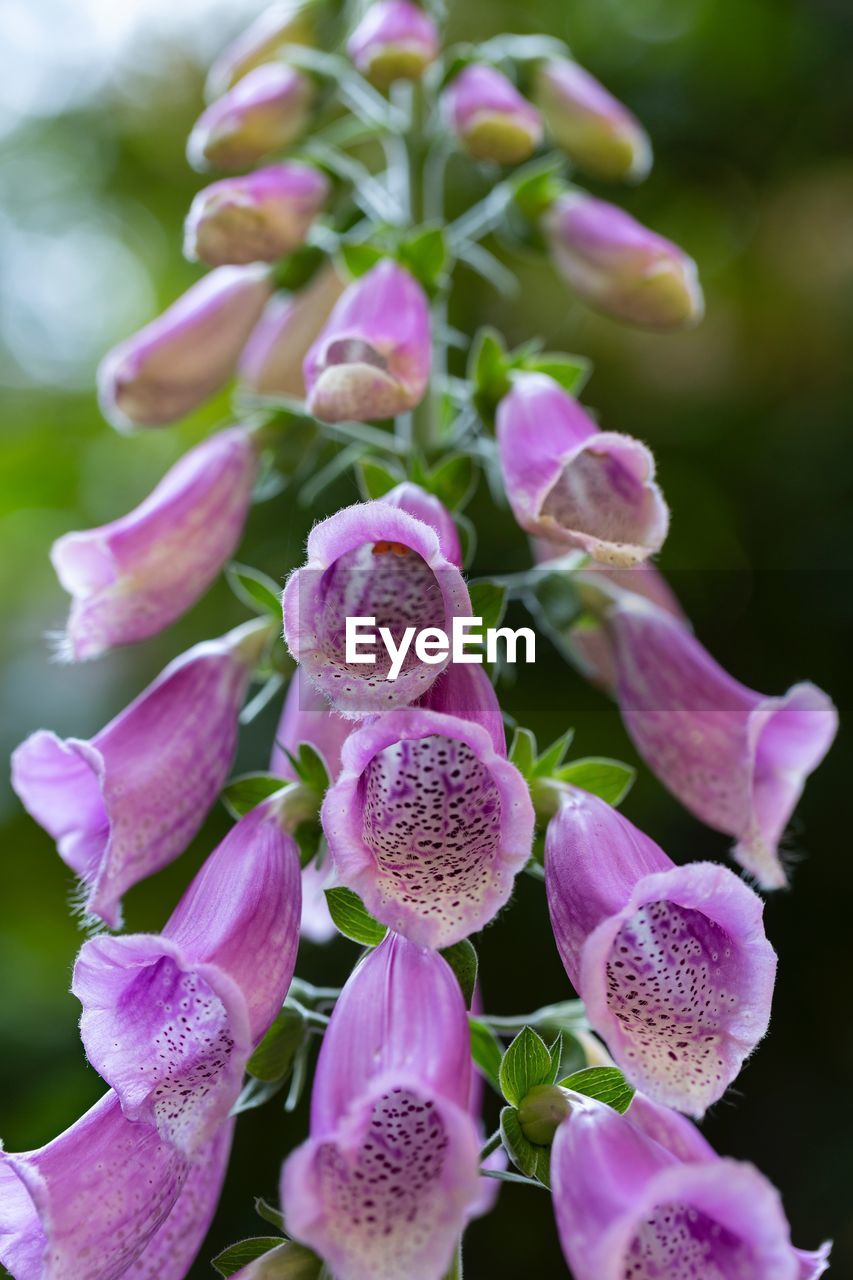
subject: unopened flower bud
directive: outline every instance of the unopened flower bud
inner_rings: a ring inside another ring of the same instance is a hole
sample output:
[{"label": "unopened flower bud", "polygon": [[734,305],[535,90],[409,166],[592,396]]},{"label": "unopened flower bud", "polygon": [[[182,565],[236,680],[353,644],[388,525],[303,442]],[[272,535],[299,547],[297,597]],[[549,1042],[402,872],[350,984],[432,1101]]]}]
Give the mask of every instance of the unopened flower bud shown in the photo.
[{"label": "unopened flower bud", "polygon": [[272,151],[286,148],[299,138],[305,128],[316,90],[311,79],[292,67],[281,64],[265,64],[252,71],[221,98],[211,104],[201,115],[192,130],[187,145],[187,156],[194,168],[203,171],[211,168],[238,170],[250,167]]},{"label": "unopened flower bud", "polygon": [[675,244],[645,227],[624,210],[580,192],[569,192],[553,203],[544,221],[556,268],[588,304],[618,320],[643,327],[662,330],[683,328],[698,323],[703,313],[703,297],[695,262]]},{"label": "unopened flower bud", "polygon": [[335,269],[330,265],[319,271],[309,284],[294,295],[279,294],[270,301],[241,354],[238,369],[241,385],[258,395],[285,395],[302,399],[305,394],[302,366],[308,352],[326,323],[345,286]]},{"label": "unopened flower bud", "polygon": [[225,178],[201,190],[194,199],[185,224],[184,254],[188,259],[202,261],[211,266],[273,261],[292,252],[303,244],[310,225],[329,195],[329,182],[323,174],[309,165],[291,162],[267,167],[244,176]]},{"label": "unopened flower bud", "polygon": [[218,56],[210,68],[206,86],[206,97],[209,102],[220,97],[255,68],[275,60],[287,45],[313,45],[315,40],[314,0],[284,0],[270,6]]},{"label": "unopened flower bud", "polygon": [[438,55],[440,43],[436,24],[428,13],[410,0],[378,0],[368,10],[347,43],[347,52],[358,70],[378,87],[385,88],[398,79],[417,79]]},{"label": "unopened flower bud", "polygon": [[489,160],[504,164],[515,164],[527,159],[541,142],[543,130],[540,114],[503,74],[488,66],[475,64],[467,67],[453,80],[444,95],[444,105],[452,128],[464,149],[475,159]]},{"label": "unopened flower bud", "polygon": [[539,1085],[533,1087],[524,1098],[518,1110],[518,1120],[523,1133],[529,1142],[539,1146],[549,1146],[560,1124],[571,1113],[571,1103],[567,1091],[557,1085]]},{"label": "unopened flower bud", "polygon": [[543,114],[547,128],[554,140],[584,172],[599,179],[639,181],[647,175],[652,161],[651,146],[646,132],[631,112],[588,72],[573,60],[559,58],[546,61],[539,68],[536,81],[536,101]]}]

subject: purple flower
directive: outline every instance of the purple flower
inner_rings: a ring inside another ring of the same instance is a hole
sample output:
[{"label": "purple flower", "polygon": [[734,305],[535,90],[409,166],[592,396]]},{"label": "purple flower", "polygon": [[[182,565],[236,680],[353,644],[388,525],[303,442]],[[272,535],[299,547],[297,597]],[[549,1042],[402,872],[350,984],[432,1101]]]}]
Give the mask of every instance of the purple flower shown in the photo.
[{"label": "purple flower", "polygon": [[323,1040],[313,1086],[309,1139],[290,1156],[283,1169],[282,1198],[289,1232],[321,1254],[338,1280],[378,1280],[405,1275],[408,1280],[440,1280],[479,1197],[478,1134],[468,1110],[471,1068],[468,1025],[461,993],[449,966],[439,955],[392,934],[359,965],[344,987]]},{"label": "purple flower", "polygon": [[157,319],[111,351],[102,361],[98,371],[99,401],[105,417],[120,430],[171,423],[202,404],[230,378],[239,355],[272,292],[272,282],[267,266],[255,265],[244,267],[221,267],[201,279]]},{"label": "purple flower", "polygon": [[697,1116],[722,1095],[767,1030],[777,961],[763,930],[761,899],[728,869],[708,862],[677,867],[657,845],[602,800],[572,788],[547,830],[545,857],[547,895],[555,939],[570,981],[583,999],[589,1020],[631,1082],[657,1101]]},{"label": "purple flower", "polygon": [[347,52],[358,70],[374,84],[384,89],[398,79],[418,79],[439,54],[440,41],[436,24],[430,15],[410,0],[376,0],[370,7],[347,42]]},{"label": "purple flower", "polygon": [[497,434],[500,462],[508,497],[517,522],[528,532],[564,546],[581,548],[597,560],[613,565],[632,565],[661,549],[668,529],[669,511],[655,479],[654,457],[646,446],[630,436],[600,430],[579,404],[546,375],[532,373],[519,375],[497,409]]},{"label": "purple flower", "polygon": [[451,662],[417,704],[427,710],[457,717],[481,726],[489,733],[495,750],[498,755],[506,757],[507,753],[503,716],[496,692],[484,666],[479,664],[462,664]]},{"label": "purple flower", "polygon": [[[420,660],[410,644],[397,679],[387,680],[391,661],[383,646],[372,664],[346,662],[345,621],[346,617],[376,617],[376,628],[386,628],[398,651],[410,629],[434,627],[450,632],[454,616],[470,616],[470,599],[459,569],[442,553],[440,539],[434,528],[402,509],[381,501],[372,501],[345,508],[314,527],[307,541],[307,563],[288,578],[283,599],[285,637],[291,652],[338,711],[352,719],[408,703],[423,695],[447,664],[448,658],[429,664]],[[363,647],[360,656],[369,656]]]},{"label": "purple flower", "polygon": [[811,683],[797,683],[781,697],[767,697],[738,683],[711,658],[680,620],[638,596],[620,593],[604,617],[617,671],[617,693],[623,719],[638,751],[658,777],[694,815],[711,827],[736,838],[734,857],[765,888],[783,887],[787,880],[778,855],[778,843],[804,788],[805,780],[826,755],[837,731],[838,715],[828,696]]},{"label": "purple flower", "polygon": [[250,623],[218,640],[199,644],[170,664],[140,696],[89,741],[59,738],[45,729],[35,732],[17,749],[12,758],[12,784],[27,810],[56,839],[60,856],[80,878],[87,892],[85,909],[115,928],[121,923],[120,898],[127,889],[177,858],[194,837],[228,776],[237,742],[237,717],[256,662],[269,636],[268,624]]},{"label": "purple flower", "polygon": [[438,536],[441,553],[449,561],[461,569],[462,563],[462,554],[458,531],[452,515],[438,498],[412,482],[406,481],[396,486],[382,497],[382,502],[399,508],[419,520],[431,526]]},{"label": "purple flower", "polygon": [[300,399],[304,398],[305,390],[302,369],[305,356],[326,323],[333,307],[343,293],[344,285],[334,268],[330,266],[320,270],[310,283],[294,295],[278,294],[270,301],[241,354],[238,365],[240,384],[258,395],[285,395]]},{"label": "purple flower", "polygon": [[223,179],[203,189],[194,198],[184,228],[184,254],[192,260],[200,260],[213,267],[229,263],[246,264],[258,261],[270,262],[291,253],[303,243],[313,221],[328,197],[330,187],[327,177],[310,165],[289,162],[267,167],[242,176]]},{"label": "purple flower", "polygon": [[39,1150],[20,1154],[0,1152],[0,1260],[16,1280],[113,1280],[120,1276],[141,1280],[182,1280],[208,1229],[218,1199],[230,1150],[233,1123],[224,1124],[191,1161],[148,1124],[131,1122],[124,1116],[115,1094],[111,1090],[68,1130]]},{"label": "purple flower", "polygon": [[543,134],[541,117],[535,107],[522,96],[506,76],[489,65],[471,64],[463,69],[451,82],[443,96],[443,105],[452,130],[467,153],[476,159],[493,161],[503,164],[516,164],[528,158],[540,144]]},{"label": "purple flower", "polygon": [[221,96],[256,67],[276,60],[288,44],[313,45],[315,36],[313,12],[317,7],[313,0],[282,0],[265,9],[236,39],[223,50],[211,66],[206,83],[206,98],[210,101]]},{"label": "purple flower", "polygon": [[195,123],[187,143],[187,158],[194,168],[201,171],[213,168],[230,171],[249,168],[271,152],[285,149],[298,140],[307,126],[316,93],[313,81],[297,69],[280,62],[262,64],[250,71],[220,98],[211,103]]},{"label": "purple flower", "polygon": [[559,1127],[552,1148],[551,1169],[554,1209],[563,1252],[576,1280],[649,1280],[653,1277],[701,1277],[705,1280],[727,1277],[773,1277],[779,1280],[815,1280],[828,1269],[829,1245],[809,1254],[794,1248],[778,1192],[753,1165],[719,1157],[689,1121],[637,1095],[625,1116],[583,1095],[572,1094],[571,1114]]},{"label": "purple flower", "polygon": [[652,161],[652,153],[648,135],[634,115],[586,70],[571,59],[554,58],[539,64],[536,80],[536,100],[551,136],[581,170],[598,179],[639,181],[648,174]]},{"label": "purple flower", "polygon": [[702,318],[704,304],[695,262],[672,242],[646,228],[621,208],[574,190],[554,201],[545,218],[545,227],[555,265],[567,281],[588,304],[618,320],[648,328],[664,330],[694,325]]},{"label": "purple flower", "polygon": [[488,726],[420,707],[408,707],[389,712],[351,734],[343,749],[341,775],[328,791],[322,809],[323,826],[340,882],[355,891],[376,918],[419,944],[439,948],[448,946],[485,926],[509,898],[515,876],[530,858],[534,818],[527,786],[518,770],[495,747]]},{"label": "purple flower", "polygon": [[81,1036],[90,1063],[115,1091],[128,1119],[153,1124],[163,1138],[190,1156],[222,1126],[239,1094],[247,1059],[280,1010],[291,981],[296,959],[300,905],[300,863],[295,841],[283,828],[275,796],[242,817],[204,864],[160,935],[99,936],[85,943],[76,962],[71,990],[82,1003]]},{"label": "purple flower", "polygon": [[52,546],[51,559],[63,588],[72,596],[71,611],[61,650],[74,660],[93,658],[115,646],[140,641],[164,629],[191,607],[204,593],[234,551],[242,533],[257,472],[257,453],[249,433],[236,427],[215,434],[188,452],[169,472],[140,506],[112,523],[85,531],[65,534]]},{"label": "purple flower", "polygon": [[392,417],[416,407],[426,393],[431,363],[431,338],[428,303],[420,284],[392,259],[383,259],[371,271],[348,287],[331,312],[328,321],[305,358],[303,369],[308,411],[324,421],[363,420]]}]

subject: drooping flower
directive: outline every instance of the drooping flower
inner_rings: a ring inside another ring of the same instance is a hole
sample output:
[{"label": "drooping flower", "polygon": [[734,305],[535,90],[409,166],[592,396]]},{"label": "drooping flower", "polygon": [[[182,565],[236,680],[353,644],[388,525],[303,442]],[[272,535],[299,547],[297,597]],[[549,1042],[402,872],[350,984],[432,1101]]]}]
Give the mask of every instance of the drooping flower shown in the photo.
[{"label": "drooping flower", "polygon": [[567,792],[547,831],[545,858],[547,896],[556,943],[570,980],[584,1002],[590,1022],[630,1081],[657,1101],[697,1116],[722,1095],[767,1030],[777,961],[762,924],[763,905],[759,897],[727,868],[707,862],[676,866],[653,841],[601,799],[574,789]]},{"label": "drooping flower", "polygon": [[273,290],[269,269],[261,263],[249,266],[220,267],[201,279],[159,317],[110,352],[102,361],[98,371],[99,402],[106,418],[120,431],[140,426],[157,426],[175,421],[204,402],[228,380],[235,368],[239,355]]},{"label": "drooping flower", "polygon": [[288,44],[313,46],[316,36],[314,17],[317,7],[316,0],[281,0],[268,7],[220,53],[211,66],[206,80],[205,92],[208,102],[220,97],[251,71],[257,67],[276,60]]},{"label": "drooping flower", "polygon": [[115,1280],[119,1276],[140,1280],[182,1280],[208,1229],[218,1200],[230,1151],[233,1122],[224,1123],[191,1161],[147,1123],[128,1120],[111,1090],[68,1130],[39,1150],[18,1154],[0,1152],[0,1260],[15,1280]]},{"label": "drooping flower", "polygon": [[515,876],[530,858],[534,818],[527,785],[516,767],[495,750],[490,713],[483,724],[419,707],[393,710],[355,731],[343,746],[341,775],[325,796],[321,818],[339,881],[356,892],[376,918],[417,943],[441,949],[482,928],[509,899]]},{"label": "drooping flower", "polygon": [[718,1156],[690,1122],[638,1095],[625,1115],[582,1095],[572,1094],[570,1116],[560,1125],[552,1147],[551,1174],[555,1215],[564,1254],[576,1280],[655,1280],[659,1277],[700,1277],[704,1280],[764,1280],[817,1280],[828,1268],[829,1245],[809,1253],[794,1248],[778,1191],[753,1165]]},{"label": "drooping flower", "polygon": [[329,319],[305,358],[303,370],[309,412],[325,421],[362,420],[392,417],[416,407],[425,394],[431,366],[431,339],[428,303],[420,284],[403,268],[390,259],[385,259],[348,287],[331,312]]},{"label": "drooping flower", "polygon": [[63,588],[72,596],[71,612],[62,644],[63,652],[76,661],[94,657],[116,646],[138,642],[164,629],[185,612],[201,597],[237,547],[248,512],[259,462],[251,435],[240,427],[216,433],[183,456],[139,507],[109,524],[89,530],[65,534],[54,543],[50,556]]},{"label": "drooping flower", "polygon": [[294,295],[280,294],[271,299],[242,352],[238,364],[240,384],[258,395],[284,395],[302,399],[306,393],[302,370],[305,357],[327,321],[332,309],[344,290],[344,284],[332,266],[320,270],[310,283]]},{"label": "drooping flower", "polygon": [[704,305],[695,262],[672,242],[646,228],[621,208],[574,190],[556,199],[545,216],[544,226],[555,265],[567,281],[588,304],[620,321],[654,329],[677,329],[697,323],[702,317]]},{"label": "drooping flower", "polygon": [[337,1002],[320,1051],[312,1092],[310,1138],[287,1159],[282,1176],[282,1199],[289,1232],[322,1255],[338,1280],[442,1280],[460,1236],[478,1201],[478,1134],[468,1111],[471,1067],[467,1019],[460,989],[447,963],[437,954],[391,933],[354,971]]},{"label": "drooping flower", "polygon": [[12,784],[27,810],[55,838],[60,856],[79,877],[87,893],[84,909],[116,928],[121,921],[120,898],[127,889],[174,860],[192,840],[228,776],[236,747],[238,714],[255,665],[270,635],[268,624],[252,622],[215,641],[199,644],[170,664],[142,694],[90,740],[60,739],[50,731],[39,730],[18,747],[12,758]]},{"label": "drooping flower", "polygon": [[329,181],[320,171],[307,164],[289,162],[269,166],[241,176],[222,179],[199,191],[193,201],[184,227],[184,253],[190,260],[200,260],[213,267],[227,264],[246,264],[259,261],[270,262],[291,253],[303,243],[313,220],[329,196]]},{"label": "drooping flower", "polygon": [[449,561],[461,569],[462,563],[462,553],[458,530],[451,514],[438,497],[428,492],[415,483],[404,481],[382,496],[382,502],[397,507],[419,520],[431,526],[438,536],[441,553]]},{"label": "drooping flower", "polygon": [[565,546],[581,548],[597,560],[613,565],[632,565],[661,549],[668,529],[669,511],[655,479],[655,461],[648,447],[630,436],[600,430],[581,406],[546,375],[531,373],[519,375],[497,410],[497,434],[500,462],[508,498],[518,523],[528,532]]},{"label": "drooping flower", "polygon": [[440,40],[435,22],[425,10],[410,0],[378,0],[370,6],[347,42],[347,52],[361,74],[382,89],[400,79],[418,79],[439,54]]},{"label": "drooping flower", "polygon": [[483,665],[451,662],[417,704],[427,710],[457,717],[481,726],[489,733],[496,753],[504,758],[507,754],[503,716],[498,698],[492,682]]},{"label": "drooping flower", "polygon": [[551,136],[581,170],[598,179],[640,181],[648,174],[652,162],[652,152],[648,135],[634,115],[593,76],[576,62],[565,58],[550,58],[541,63],[536,74],[536,100]]},{"label": "drooping flower", "polygon": [[297,141],[307,127],[316,92],[313,81],[299,70],[280,62],[270,62],[254,67],[222,96],[211,103],[194,124],[187,143],[187,159],[196,170],[219,169],[229,171],[249,168],[273,151],[283,150]]},{"label": "drooping flower", "polygon": [[540,144],[543,134],[542,121],[538,111],[501,72],[487,65],[471,64],[454,77],[443,96],[444,108],[452,130],[467,153],[476,159],[493,161],[504,164],[516,164],[528,158]]},{"label": "drooping flower", "polygon": [[[374,616],[376,628],[386,628],[397,650],[416,630],[432,626],[450,633],[454,616],[470,616],[470,599],[459,569],[444,556],[436,529],[402,509],[378,500],[347,507],[315,526],[308,538],[306,564],[290,576],[283,595],[284,633],[290,651],[339,712],[353,719],[411,702],[423,695],[447,664],[448,658],[431,664],[421,661],[410,643],[400,672],[394,680],[387,679],[392,663],[384,645],[374,652],[374,663],[346,661],[345,618]],[[371,655],[362,647],[362,658]]]},{"label": "drooping flower", "polygon": [[722,669],[692,635],[685,623],[636,594],[619,593],[604,617],[617,671],[617,691],[622,717],[636,747],[656,775],[691,812],[709,826],[735,838],[734,858],[765,888],[783,887],[787,880],[777,852],[780,838],[802,793],[807,778],[825,756],[837,731],[838,715],[828,696],[811,683],[798,683],[780,697],[765,696],[743,686]]},{"label": "drooping flower", "polygon": [[84,944],[75,966],[71,990],[83,1006],[80,1029],[88,1060],[115,1091],[128,1118],[153,1124],[163,1138],[190,1156],[223,1125],[239,1093],[247,1059],[280,1010],[292,978],[296,960],[300,906],[300,863],[295,841],[285,828],[275,795],[242,817],[204,864],[161,933],[95,937]]}]

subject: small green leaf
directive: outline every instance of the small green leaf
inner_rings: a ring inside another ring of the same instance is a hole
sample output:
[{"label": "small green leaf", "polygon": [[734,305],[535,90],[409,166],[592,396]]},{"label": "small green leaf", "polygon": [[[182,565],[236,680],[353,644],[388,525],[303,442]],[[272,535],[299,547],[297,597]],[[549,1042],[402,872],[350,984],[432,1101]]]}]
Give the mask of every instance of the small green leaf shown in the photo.
[{"label": "small green leaf", "polygon": [[275,283],[279,288],[294,292],[298,291],[308,283],[326,261],[326,253],[319,246],[307,244],[297,249],[293,253],[279,261],[274,270]]},{"label": "small green leaf", "polygon": [[320,796],[324,795],[330,783],[327,766],[323,758],[313,746],[306,742],[300,742],[295,754],[284,750],[299,780]]},{"label": "small green leaf", "polygon": [[540,216],[565,190],[565,183],[562,178],[564,167],[563,158],[551,155],[537,165],[527,166],[518,172],[514,178],[509,178],[515,202],[526,218],[535,223]]},{"label": "small green leaf", "polygon": [[334,924],[341,933],[353,941],[365,946],[374,947],[382,941],[387,932],[387,928],[374,919],[368,912],[358,895],[345,887],[337,887],[325,891],[329,911]]},{"label": "small green leaf", "polygon": [[281,790],[289,784],[286,779],[263,773],[249,773],[233,778],[220,793],[220,799],[232,817],[238,820],[270,796]]},{"label": "small green leaf", "polygon": [[354,243],[340,242],[339,251],[347,272],[353,279],[357,279],[368,273],[386,254],[382,249],[367,243]]},{"label": "small green leaf", "polygon": [[551,1067],[549,1078],[546,1083],[551,1084],[555,1083],[560,1075],[560,1071],[563,1054],[563,1037],[561,1032],[551,1045],[549,1050],[551,1062]]},{"label": "small green leaf", "polygon": [[296,825],[292,832],[300,854],[300,864],[303,869],[314,861],[318,853],[323,836],[322,826],[319,817],[305,819]]},{"label": "small green leaf", "polygon": [[515,1106],[507,1106],[502,1109],[500,1117],[500,1126],[503,1143],[512,1161],[523,1174],[536,1180],[546,1187],[550,1187],[550,1151],[548,1147],[534,1145],[523,1134]]},{"label": "small green leaf", "polygon": [[276,1227],[284,1234],[285,1229],[285,1222],[282,1213],[271,1205],[263,1197],[255,1197],[255,1211],[263,1220]]},{"label": "small green leaf", "polygon": [[448,261],[448,253],[443,228],[439,225],[421,227],[400,243],[398,251],[399,260],[420,282],[428,292],[434,289],[445,272]]},{"label": "small green leaf", "polygon": [[467,504],[475,489],[478,477],[469,454],[455,454],[444,459],[426,476],[426,486],[452,513],[461,509]]},{"label": "small green leaf", "polygon": [[500,1077],[500,1070],[503,1053],[501,1043],[489,1027],[480,1020],[469,1015],[469,1023],[471,1035],[471,1052],[473,1060],[498,1094],[501,1094]]},{"label": "small green leaf", "polygon": [[549,777],[562,763],[574,737],[574,729],[570,728],[559,738],[553,743],[537,758],[533,767],[532,776],[539,777]]},{"label": "small green leaf", "polygon": [[636,777],[636,770],[623,762],[603,757],[589,757],[573,761],[554,772],[554,777],[560,781],[568,783],[599,797],[614,806],[618,806],[628,793]]},{"label": "small green leaf", "polygon": [[281,587],[272,579],[265,574],[251,567],[233,562],[226,569],[226,578],[233,592],[245,605],[256,613],[263,616],[268,615],[279,620],[281,616]]},{"label": "small green leaf", "polygon": [[505,613],[507,590],[506,586],[489,580],[480,580],[470,584],[469,589],[472,611],[471,616],[481,618],[484,631],[499,627]]},{"label": "small green leaf", "polygon": [[518,1107],[532,1087],[548,1082],[551,1070],[551,1056],[545,1041],[528,1025],[517,1035],[504,1054],[501,1064],[499,1077],[502,1092],[508,1103]]},{"label": "small green leaf", "polygon": [[509,371],[509,361],[502,337],[495,329],[484,328],[479,331],[474,340],[469,361],[468,377],[473,384],[473,399],[478,411],[487,423],[491,421],[499,401],[510,390]]},{"label": "small green leaf", "polygon": [[244,1240],[229,1247],[212,1260],[213,1267],[224,1277],[230,1277],[249,1264],[272,1250],[281,1246],[282,1242],[280,1237],[258,1237]]},{"label": "small green leaf", "polygon": [[517,367],[525,371],[542,373],[552,378],[563,390],[572,395],[576,395],[580,392],[590,376],[591,363],[582,357],[550,353],[545,353],[527,358]]},{"label": "small green leaf", "polygon": [[627,1111],[635,1092],[634,1088],[628,1083],[620,1070],[609,1067],[591,1067],[576,1072],[560,1082],[561,1087],[580,1093],[606,1104],[621,1114]]},{"label": "small green leaf", "polygon": [[368,457],[360,460],[356,467],[356,475],[362,497],[366,500],[379,499],[383,497],[401,482],[404,478],[402,471],[394,468],[392,464],[387,464],[372,457]]},{"label": "small green leaf", "polygon": [[281,1090],[283,1081],[265,1082],[250,1078],[245,1084],[237,1100],[232,1107],[230,1114],[236,1116],[265,1105],[269,1101]]},{"label": "small green leaf", "polygon": [[453,970],[464,996],[466,1006],[470,1009],[476,984],[478,971],[478,959],[476,950],[470,940],[464,939],[448,948],[442,949],[441,954]]},{"label": "small green leaf", "polygon": [[532,776],[536,759],[537,745],[535,736],[530,730],[522,727],[516,727],[509,752],[509,759],[519,770],[524,777],[528,779]]},{"label": "small green leaf", "polygon": [[305,1019],[298,1009],[285,1005],[247,1062],[247,1070],[254,1078],[266,1082],[283,1082],[290,1075],[296,1053],[306,1034]]}]

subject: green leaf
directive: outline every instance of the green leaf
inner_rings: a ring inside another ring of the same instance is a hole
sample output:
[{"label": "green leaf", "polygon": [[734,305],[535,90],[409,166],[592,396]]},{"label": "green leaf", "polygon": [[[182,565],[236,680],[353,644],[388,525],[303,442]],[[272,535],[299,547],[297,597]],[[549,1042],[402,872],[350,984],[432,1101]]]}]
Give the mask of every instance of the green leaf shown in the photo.
[{"label": "green leaf", "polygon": [[387,932],[387,928],[374,919],[368,912],[358,895],[345,887],[337,887],[325,891],[329,911],[334,924],[341,933],[353,941],[365,946],[374,947],[382,941]]},{"label": "green leaf", "polygon": [[319,816],[313,818],[309,818],[297,824],[292,833],[297,845],[300,856],[300,864],[303,869],[312,862],[317,856],[323,836],[323,831]]},{"label": "green leaf", "polygon": [[503,1143],[513,1163],[525,1175],[536,1180],[546,1187],[550,1187],[550,1148],[535,1145],[528,1140],[522,1132],[517,1110],[513,1105],[502,1108],[500,1119],[500,1126]]},{"label": "green leaf", "polygon": [[299,780],[320,796],[324,795],[330,784],[330,780],[327,767],[322,757],[312,745],[306,742],[300,742],[295,755],[285,749],[285,753]]},{"label": "green leaf", "polygon": [[270,796],[281,790],[289,784],[286,779],[263,773],[249,773],[233,778],[220,793],[220,799],[232,817],[238,820]]},{"label": "green leaf", "polygon": [[548,1081],[546,1083],[551,1084],[555,1083],[560,1075],[560,1071],[563,1054],[563,1036],[560,1032],[550,1047],[549,1051],[551,1063],[551,1068]]},{"label": "green leaf", "polygon": [[229,1247],[212,1260],[213,1267],[224,1277],[230,1277],[249,1264],[270,1251],[281,1246],[282,1242],[280,1237],[257,1237],[241,1241]]},{"label": "green leaf", "polygon": [[279,620],[281,616],[281,587],[272,579],[265,574],[251,567],[233,562],[226,568],[226,578],[234,594],[249,608],[256,613],[263,616],[268,615]]},{"label": "green leaf", "polygon": [[452,512],[462,509],[470,499],[475,489],[478,477],[471,457],[466,454],[455,454],[444,459],[426,476],[426,487]]},{"label": "green leaf", "polygon": [[537,165],[527,166],[514,177],[509,179],[515,202],[523,214],[532,222],[536,222],[540,216],[565,190],[565,183],[561,177],[566,164],[563,158],[552,154]]},{"label": "green leaf", "polygon": [[250,1078],[244,1086],[230,1113],[233,1117],[263,1106],[280,1092],[282,1085],[282,1081],[264,1082]]},{"label": "green leaf", "polygon": [[509,371],[509,362],[504,342],[500,334],[492,328],[484,328],[479,331],[474,340],[469,361],[468,376],[474,387],[473,398],[478,411],[487,422],[493,418],[499,400],[510,390]]},{"label": "green leaf", "polygon": [[464,939],[452,946],[441,951],[443,957],[451,967],[458,981],[466,1003],[466,1007],[470,1009],[476,984],[478,971],[478,959],[476,950],[470,940]]},{"label": "green leaf", "polygon": [[530,730],[522,727],[516,727],[509,752],[509,759],[519,770],[526,779],[532,776],[536,760],[537,745],[535,736]]},{"label": "green leaf", "polygon": [[548,1083],[551,1070],[551,1056],[545,1041],[528,1025],[517,1035],[504,1054],[501,1064],[499,1079],[502,1092],[507,1101],[514,1106],[520,1105],[530,1089],[539,1084]]},{"label": "green leaf", "polygon": [[356,467],[356,477],[362,497],[366,500],[380,499],[405,479],[402,471],[371,457],[360,459]]},{"label": "green leaf", "polygon": [[599,797],[614,806],[618,806],[628,793],[636,777],[636,770],[625,763],[612,759],[600,757],[589,757],[572,761],[557,770],[553,776],[560,781],[568,783]]},{"label": "green leaf", "polygon": [[244,1241],[232,1246],[213,1260],[213,1266],[225,1277],[231,1276],[260,1258],[265,1259],[255,1273],[264,1280],[320,1280],[323,1265],[321,1259],[310,1250],[292,1240],[283,1240],[279,1237],[270,1243],[268,1237]]},{"label": "green leaf", "polygon": [[434,289],[445,272],[448,261],[448,252],[442,225],[422,227],[400,243],[398,251],[399,260],[420,282],[428,292]]},{"label": "green leaf", "polygon": [[255,1197],[255,1211],[263,1220],[276,1227],[284,1234],[285,1229],[285,1221],[282,1213],[271,1205],[263,1197]]},{"label": "green leaf", "polygon": [[570,728],[544,751],[536,760],[533,767],[532,776],[539,777],[549,777],[562,763],[574,737],[574,729]]},{"label": "green leaf", "polygon": [[340,255],[347,273],[355,280],[367,274],[380,260],[387,256],[383,250],[374,245],[366,243],[352,243],[342,242],[339,247]]},{"label": "green leaf", "polygon": [[621,1071],[614,1067],[591,1067],[574,1073],[560,1082],[561,1087],[580,1093],[606,1104],[621,1114],[627,1111],[634,1096],[635,1090],[626,1080]]},{"label": "green leaf", "polygon": [[481,1167],[479,1176],[510,1183],[535,1187],[543,1190],[547,1189],[543,1183],[520,1174],[504,1170],[494,1170],[484,1169]]},{"label": "green leaf", "polygon": [[591,362],[580,356],[572,356],[555,353],[545,353],[524,359],[518,367],[525,371],[542,373],[550,377],[559,384],[561,388],[571,395],[577,395],[587,382],[591,372]]},{"label": "green leaf", "polygon": [[484,630],[499,627],[504,615],[506,607],[507,587],[494,581],[480,580],[470,584],[469,589],[472,611],[471,617],[481,617]]},{"label": "green leaf", "polygon": [[500,1070],[503,1051],[500,1041],[488,1026],[480,1020],[469,1015],[469,1023],[471,1035],[471,1052],[473,1060],[498,1094],[501,1094],[500,1077]]},{"label": "green leaf", "polygon": [[305,1018],[297,1008],[285,1005],[247,1062],[247,1070],[254,1078],[266,1082],[283,1082],[290,1075],[296,1053],[306,1034]]}]

